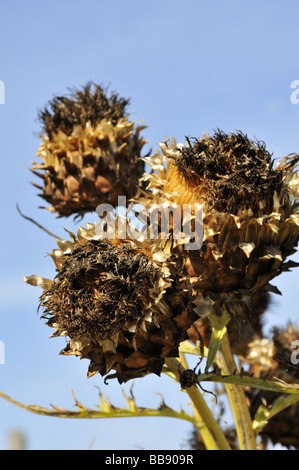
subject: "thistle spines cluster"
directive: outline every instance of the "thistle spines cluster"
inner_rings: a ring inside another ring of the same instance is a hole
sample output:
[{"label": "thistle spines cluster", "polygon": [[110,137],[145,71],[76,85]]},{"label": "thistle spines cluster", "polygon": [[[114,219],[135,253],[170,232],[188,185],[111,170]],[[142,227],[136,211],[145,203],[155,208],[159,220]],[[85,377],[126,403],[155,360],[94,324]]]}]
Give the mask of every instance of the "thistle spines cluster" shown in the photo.
[{"label": "thistle spines cluster", "polygon": [[[295,253],[299,238],[299,200],[298,153],[282,159],[276,166],[264,142],[250,139],[240,131],[228,134],[219,130],[195,139],[187,138],[185,144],[177,143],[175,139],[160,144],[160,150],[146,157],[140,155],[146,141],[140,136],[141,126],[136,128],[125,111],[129,101],[114,94],[108,97],[102,87],[87,84],[83,91],[73,90],[68,97],[55,97],[39,115],[43,125],[39,153],[43,163],[34,163],[33,172],[42,179],[41,196],[50,204],[49,209],[60,217],[79,216],[95,211],[100,203],[108,203],[115,207],[119,196],[127,196],[130,202],[144,207],[149,213],[157,207],[176,205],[182,213],[186,204],[191,206],[190,221],[194,227],[196,220],[195,203],[202,206],[203,243],[198,249],[189,250],[173,236],[174,228],[170,220],[168,237],[152,239],[113,238],[108,240],[98,234],[93,223],[79,228],[76,235],[69,230],[71,240],[61,240],[51,254],[58,273],[53,280],[34,275],[23,279],[30,284],[42,287],[40,306],[49,326],[55,329],[53,336],[66,336],[67,344],[61,354],[78,356],[89,360],[88,377],[98,373],[105,378],[115,378],[121,383],[153,373],[159,375],[166,370],[171,376],[171,361],[179,357],[180,346],[188,341],[192,350],[199,341],[201,354],[205,349],[207,364],[202,380],[221,355],[227,357],[222,372],[210,376],[216,382],[233,373],[224,373],[225,366],[235,358],[252,368],[253,380],[231,379],[228,388],[233,401],[242,384],[251,391],[261,386],[263,366],[251,363],[256,345],[264,342],[263,330],[264,314],[269,305],[270,293],[279,292],[272,282],[278,275],[298,265],[288,258]],[[211,444],[216,425],[207,412],[205,445],[228,445],[225,436],[220,432],[216,443]],[[246,447],[246,432],[253,436],[252,424],[248,420],[236,434]],[[253,396],[242,389],[243,403],[254,418]],[[285,381],[291,386],[285,393],[297,392],[293,373]],[[268,375],[277,362],[277,353],[268,357]],[[194,400],[196,411],[206,409],[197,394]],[[273,404],[264,392],[263,403]],[[195,387],[200,380],[191,384],[191,391]],[[145,172],[145,164],[149,165],[151,171]],[[262,438],[267,440],[266,426]]]}]

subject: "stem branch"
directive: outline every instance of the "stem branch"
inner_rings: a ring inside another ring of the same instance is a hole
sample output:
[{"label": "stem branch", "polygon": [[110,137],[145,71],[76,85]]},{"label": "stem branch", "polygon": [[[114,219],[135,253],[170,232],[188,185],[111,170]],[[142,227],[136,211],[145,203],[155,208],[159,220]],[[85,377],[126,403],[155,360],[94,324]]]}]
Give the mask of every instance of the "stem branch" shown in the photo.
[{"label": "stem branch", "polygon": [[[256,440],[249,411],[244,393],[242,387],[238,385],[226,384],[226,388],[232,411],[235,421],[236,429],[240,446],[240,450],[256,450]],[[221,342],[220,359],[220,365],[224,374],[232,374],[235,372],[236,368],[235,362],[231,351],[229,339],[227,333],[223,337]]]},{"label": "stem branch", "polygon": [[[191,400],[195,412],[198,419],[205,425],[200,431],[202,436],[205,441],[205,444],[208,450],[232,450],[219,425],[211,412],[197,386],[191,386],[185,390]],[[183,371],[185,369],[181,363],[177,359],[167,358],[166,363],[167,367],[173,372],[178,382],[180,382],[180,375],[179,370]]]}]

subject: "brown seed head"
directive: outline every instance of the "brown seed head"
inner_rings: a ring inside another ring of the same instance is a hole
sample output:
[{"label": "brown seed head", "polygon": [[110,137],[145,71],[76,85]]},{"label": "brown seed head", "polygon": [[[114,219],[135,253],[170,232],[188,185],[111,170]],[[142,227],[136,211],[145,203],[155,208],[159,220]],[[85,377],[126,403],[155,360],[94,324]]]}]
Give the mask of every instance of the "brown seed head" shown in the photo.
[{"label": "brown seed head", "polygon": [[267,151],[264,142],[254,141],[241,132],[227,134],[217,129],[213,136],[205,135],[200,139],[195,139],[193,143],[188,139],[188,145],[180,148],[173,161],[173,162],[185,179],[187,184],[200,194],[200,199],[211,208],[219,212],[227,212],[236,215],[240,209],[249,209],[255,215],[262,213],[270,213],[273,209],[273,203],[274,193],[280,193],[283,185],[283,169],[273,169],[272,155]]},{"label": "brown seed head", "polygon": [[40,299],[40,306],[49,326],[55,328],[54,336],[65,336],[68,342],[61,354],[68,355],[73,354],[90,360],[88,376],[99,373],[105,377],[111,370],[120,383],[152,372],[159,375],[166,357],[177,357],[179,344],[187,338],[188,319],[182,313],[183,305],[169,305],[167,293],[172,289],[167,267],[153,260],[154,256],[144,242],[142,246],[130,241],[100,239],[95,237],[94,226],[89,224],[87,230],[82,229],[78,233],[78,239],[73,235],[73,241],[59,241],[59,250],[54,250],[52,256],[58,271],[53,282],[37,276],[30,276],[24,279],[29,284],[42,286],[44,291]]},{"label": "brown seed head", "polygon": [[127,115],[126,108],[130,100],[122,98],[116,93],[112,93],[109,97],[106,91],[100,86],[89,81],[82,90],[74,89],[69,89],[70,95],[55,96],[47,105],[44,109],[40,110],[38,116],[39,120],[42,124],[42,129],[51,139],[59,130],[69,136],[72,132],[75,126],[79,125],[84,128],[89,121],[93,127],[104,118],[116,124],[120,118],[124,118]]},{"label": "brown seed head", "polygon": [[[254,296],[267,299],[268,292],[280,292],[269,282],[283,272],[299,264],[286,259],[295,252],[299,237],[299,175],[294,170],[299,160],[298,154],[286,157],[274,168],[271,156],[262,142],[251,140],[241,132],[227,134],[217,130],[213,136],[205,135],[201,139],[187,140],[186,145],[179,144],[174,140],[160,144],[161,150],[146,160],[153,172],[142,175],[142,183],[147,185],[146,191],[141,188],[135,200],[150,210],[152,205],[179,206],[183,217],[184,205],[188,204],[193,208],[196,203],[202,205],[202,244],[199,249],[189,249],[170,236],[164,243],[165,250],[172,255],[172,260],[181,279],[180,287],[189,293],[189,304],[201,319],[224,304],[234,321],[227,328],[246,351],[246,332],[252,329],[251,339],[260,331],[264,306],[258,309],[254,307]],[[202,333],[209,330],[208,317],[198,328]],[[193,227],[196,220],[193,214]]]},{"label": "brown seed head", "polygon": [[41,137],[42,141],[36,156],[41,157],[42,163],[34,162],[31,172],[43,180],[43,185],[32,184],[42,191],[38,195],[50,204],[47,209],[56,213],[59,217],[82,216],[86,213],[96,211],[97,206],[104,203],[117,206],[119,196],[125,196],[128,200],[135,195],[137,185],[144,168],[144,163],[141,157],[141,151],[146,141],[139,135],[144,126],[135,127],[135,123],[129,120],[125,110],[129,100],[119,98],[117,94],[112,94],[109,98],[101,86],[89,83],[81,90],[73,90],[70,96],[59,96],[54,98],[43,111],[39,112],[39,118],[43,125]]}]

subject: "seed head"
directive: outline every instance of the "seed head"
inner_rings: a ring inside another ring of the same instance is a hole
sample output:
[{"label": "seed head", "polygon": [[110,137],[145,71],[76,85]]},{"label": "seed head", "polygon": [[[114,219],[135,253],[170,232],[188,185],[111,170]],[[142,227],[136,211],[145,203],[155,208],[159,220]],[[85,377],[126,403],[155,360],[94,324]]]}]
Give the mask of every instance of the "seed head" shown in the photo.
[{"label": "seed head", "polygon": [[73,241],[59,241],[59,249],[53,251],[52,256],[57,268],[57,273],[53,281],[36,276],[27,276],[24,280],[30,284],[43,286],[44,291],[40,298],[40,306],[43,310],[42,317],[47,319],[47,324],[56,330],[52,336],[66,336],[68,343],[60,354],[69,355],[77,355],[90,360],[88,377],[98,373],[105,377],[113,369],[112,377],[116,377],[120,383],[152,372],[159,375],[166,357],[177,357],[179,343],[187,338],[187,328],[183,326],[182,305],[170,305],[167,299],[167,292],[172,290],[168,269],[160,263],[153,261],[153,257],[145,245],[141,247],[132,241],[110,240],[100,239],[95,236],[95,227],[89,224],[87,230],[82,229],[78,231],[78,238],[73,235]]}]

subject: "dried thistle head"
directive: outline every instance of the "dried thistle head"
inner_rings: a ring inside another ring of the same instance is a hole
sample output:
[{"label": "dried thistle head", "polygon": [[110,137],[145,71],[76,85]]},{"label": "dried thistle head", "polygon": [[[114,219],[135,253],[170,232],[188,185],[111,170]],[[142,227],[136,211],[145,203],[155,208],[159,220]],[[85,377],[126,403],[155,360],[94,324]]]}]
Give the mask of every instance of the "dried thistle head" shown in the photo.
[{"label": "dried thistle head", "polygon": [[[248,372],[256,377],[270,379],[273,377],[287,383],[294,384],[298,384],[299,372],[297,361],[293,362],[294,345],[293,341],[299,341],[299,330],[298,326],[290,323],[284,328],[274,327],[270,338],[258,337],[248,345],[247,357],[242,359],[250,366]],[[272,417],[267,423],[260,433],[262,440],[265,445],[271,444],[280,444],[288,448],[299,448],[299,434],[298,430],[299,410],[299,404],[295,403]],[[270,410],[273,406],[275,401],[283,399],[284,395],[264,390],[250,389],[246,389],[246,393],[251,414],[253,418],[261,405],[262,405]],[[297,360],[297,353],[295,357]]]},{"label": "dried thistle head", "polygon": [[144,163],[141,157],[141,151],[146,141],[140,135],[140,131],[145,127],[139,126],[135,127],[135,123],[129,119],[126,109],[129,101],[113,93],[109,97],[104,88],[89,82],[82,90],[70,90],[69,96],[55,96],[44,109],[39,112],[39,119],[42,123],[41,144],[36,155],[42,158],[42,163],[33,162],[32,172],[42,180],[42,185],[34,184],[42,192],[38,195],[50,204],[47,209],[56,213],[59,217],[82,216],[88,212],[94,212],[99,204],[106,203],[117,206],[118,202],[118,196],[125,196],[129,199],[135,194],[138,181],[142,174],[144,167]]},{"label": "dried thistle head", "polygon": [[112,370],[111,377],[116,377],[120,383],[152,372],[159,375],[166,357],[177,357],[179,343],[187,338],[186,328],[181,327],[182,318],[181,311],[170,308],[165,292],[172,289],[167,268],[154,261],[150,251],[145,246],[141,247],[127,241],[100,239],[96,237],[94,227],[89,224],[86,230],[82,228],[78,231],[78,237],[72,236],[73,241],[58,242],[59,249],[53,251],[52,256],[57,268],[57,274],[52,282],[37,276],[31,276],[24,278],[27,283],[43,287],[44,291],[40,298],[40,306],[49,326],[55,328],[54,336],[65,336],[68,340],[68,345],[60,353],[66,355],[74,354],[90,360],[88,377],[98,373],[105,377]]},{"label": "dried thistle head", "polygon": [[56,134],[61,131],[67,135],[71,135],[75,127],[79,125],[84,128],[88,122],[93,128],[103,119],[110,121],[115,125],[122,118],[128,116],[126,109],[130,101],[121,97],[116,93],[112,93],[109,97],[106,91],[99,85],[88,82],[81,90],[73,89],[69,89],[69,96],[62,95],[54,97],[45,108],[39,111],[38,118],[42,125],[42,131],[53,139]]},{"label": "dried thistle head", "polygon": [[[267,292],[279,292],[269,282],[280,273],[298,265],[286,259],[296,251],[299,238],[299,177],[295,169],[299,159],[298,154],[285,158],[274,167],[270,154],[263,143],[251,140],[241,132],[227,134],[217,130],[213,136],[206,135],[193,141],[187,139],[186,145],[179,144],[173,139],[169,142],[160,144],[161,151],[146,159],[152,171],[143,175],[141,182],[147,186],[145,191],[142,186],[135,200],[150,210],[157,205],[175,205],[179,207],[183,216],[186,204],[193,208],[196,203],[202,205],[202,244],[199,249],[187,249],[170,235],[166,241],[161,240],[166,251],[172,255],[172,260],[181,279],[181,284],[189,293],[190,302],[200,317],[224,304],[231,313],[231,319],[236,323],[229,326],[232,330],[238,328],[236,310],[237,304],[241,305],[244,315],[243,324],[246,329],[249,318],[248,310],[252,316],[250,324],[260,326],[262,310],[255,316],[253,295],[258,294],[267,296]],[[194,226],[196,219],[194,211],[191,220]]]},{"label": "dried thistle head", "polygon": [[201,201],[212,210],[237,215],[240,210],[247,210],[256,216],[272,212],[274,207],[274,195],[282,193],[283,181],[283,169],[274,169],[272,156],[267,150],[264,142],[254,141],[241,132],[227,134],[217,129],[213,136],[205,135],[200,139],[195,139],[193,143],[188,139],[188,146],[179,147],[179,151],[173,159],[173,163],[177,170],[183,177],[188,185],[197,192],[198,201]]}]

